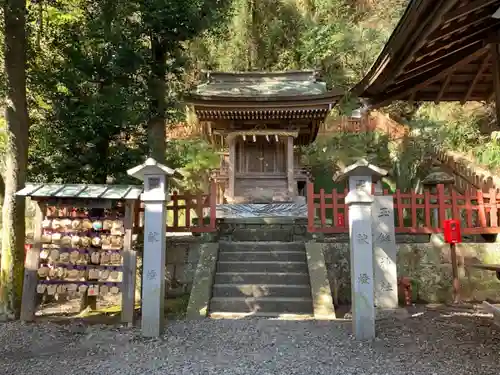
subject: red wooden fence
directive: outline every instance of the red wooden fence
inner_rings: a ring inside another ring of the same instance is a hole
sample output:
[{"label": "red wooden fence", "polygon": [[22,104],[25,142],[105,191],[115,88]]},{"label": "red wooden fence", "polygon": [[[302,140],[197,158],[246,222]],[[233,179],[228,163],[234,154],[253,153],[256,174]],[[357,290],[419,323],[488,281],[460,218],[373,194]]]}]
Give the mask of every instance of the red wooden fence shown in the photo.
[{"label": "red wooden fence", "polygon": [[[414,191],[408,192],[402,192],[398,189],[393,195],[394,203],[395,231],[399,233],[421,234],[442,232],[442,222],[446,219],[457,219],[461,221],[462,234],[493,234],[500,233],[498,214],[500,203],[500,194],[493,189],[486,193],[479,191],[467,191],[461,196],[455,191],[446,191],[444,185],[438,185],[435,192],[426,191],[422,194],[418,194]],[[348,232],[348,209],[345,203],[345,197],[348,193],[347,188],[342,194],[334,190],[330,193],[326,193],[322,188],[319,193],[314,193],[314,183],[309,183],[307,188],[308,214],[308,232],[325,233],[343,233]],[[386,189],[382,195],[390,195]]]},{"label": "red wooden fence", "polygon": [[[195,233],[208,232],[212,232],[216,230],[216,209],[217,189],[216,182],[210,183],[210,192],[207,194],[200,193],[196,194],[191,194],[187,192],[180,194],[175,190],[170,197],[170,202],[167,203],[167,215],[166,232],[190,232]],[[143,206],[140,210],[143,211]]]}]

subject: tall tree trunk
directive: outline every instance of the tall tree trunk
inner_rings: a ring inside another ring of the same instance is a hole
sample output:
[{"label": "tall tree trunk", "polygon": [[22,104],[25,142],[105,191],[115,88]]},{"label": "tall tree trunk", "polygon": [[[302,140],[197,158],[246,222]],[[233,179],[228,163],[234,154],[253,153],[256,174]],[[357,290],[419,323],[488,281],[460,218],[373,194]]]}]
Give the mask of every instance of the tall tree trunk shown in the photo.
[{"label": "tall tree trunk", "polygon": [[27,110],[26,89],[26,46],[25,23],[26,0],[5,0],[4,5],[5,28],[4,32],[5,40],[5,69],[7,84],[6,116],[8,136],[4,173],[5,189],[4,201],[2,211],[2,245],[0,279],[0,318],[9,319],[17,317],[20,310],[20,305],[22,290],[24,255],[25,225],[25,198],[15,196],[16,191],[24,187],[27,167],[29,119]]},{"label": "tall tree trunk", "polygon": [[256,0],[249,0],[248,7],[248,27],[247,31],[248,35],[248,55],[247,70],[250,71],[256,69],[257,61],[258,48],[257,46],[258,40],[256,20],[257,17]]},{"label": "tall tree trunk", "polygon": [[151,68],[152,76],[149,82],[150,108],[151,117],[148,123],[148,143],[150,156],[159,162],[164,163],[166,155],[166,109],[167,105],[166,98],[167,93],[166,80],[166,73],[167,69],[166,62],[166,49],[165,42],[160,37],[152,36],[151,40],[152,44],[152,64]]}]

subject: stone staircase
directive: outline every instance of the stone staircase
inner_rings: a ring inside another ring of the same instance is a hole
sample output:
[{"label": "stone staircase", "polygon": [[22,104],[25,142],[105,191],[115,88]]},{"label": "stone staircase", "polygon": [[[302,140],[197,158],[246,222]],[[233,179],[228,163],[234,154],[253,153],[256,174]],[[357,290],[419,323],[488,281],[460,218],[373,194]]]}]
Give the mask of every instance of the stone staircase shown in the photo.
[{"label": "stone staircase", "polygon": [[232,241],[220,241],[219,246],[219,253],[214,283],[209,308],[209,315],[214,318],[221,317],[235,317],[248,315],[263,316],[295,315],[305,317],[313,316],[313,309],[305,246],[304,242],[294,241],[286,235],[277,240],[275,235],[273,241],[269,241],[269,232],[262,231],[261,236],[258,232],[254,232],[249,236],[233,236]]}]

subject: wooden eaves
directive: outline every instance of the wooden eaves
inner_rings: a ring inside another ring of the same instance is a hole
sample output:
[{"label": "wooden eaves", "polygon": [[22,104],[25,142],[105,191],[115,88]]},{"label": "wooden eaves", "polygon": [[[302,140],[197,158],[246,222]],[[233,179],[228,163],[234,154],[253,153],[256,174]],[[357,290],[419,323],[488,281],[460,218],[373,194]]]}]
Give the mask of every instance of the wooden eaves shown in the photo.
[{"label": "wooden eaves", "polygon": [[494,18],[493,14],[500,8],[500,0],[411,0],[402,18],[372,68],[362,81],[352,89],[352,93],[367,100],[367,104],[373,108],[384,106],[396,100],[413,101],[457,101],[461,102],[489,100],[495,98],[495,89],[499,93],[497,107],[500,108],[500,62],[498,54],[500,19]]}]

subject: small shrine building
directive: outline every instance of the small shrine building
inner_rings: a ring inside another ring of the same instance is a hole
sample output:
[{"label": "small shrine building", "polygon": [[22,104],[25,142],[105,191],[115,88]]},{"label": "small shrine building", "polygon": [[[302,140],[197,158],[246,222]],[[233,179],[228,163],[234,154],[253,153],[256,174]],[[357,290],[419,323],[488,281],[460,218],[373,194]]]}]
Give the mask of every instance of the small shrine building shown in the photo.
[{"label": "small shrine building", "polygon": [[337,89],[328,90],[325,82],[320,81],[317,71],[290,71],[273,73],[261,72],[229,73],[215,72],[206,73],[205,82],[199,85],[187,100],[201,125],[205,136],[211,142],[220,146],[224,150],[220,168],[216,173],[216,179],[223,188],[226,203],[260,203],[293,202],[297,196],[305,194],[306,170],[300,161],[300,146],[309,144],[314,141],[321,125],[331,109],[343,97],[343,92]]}]

